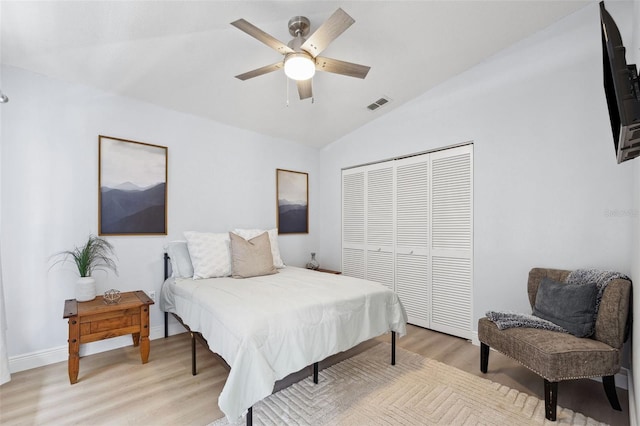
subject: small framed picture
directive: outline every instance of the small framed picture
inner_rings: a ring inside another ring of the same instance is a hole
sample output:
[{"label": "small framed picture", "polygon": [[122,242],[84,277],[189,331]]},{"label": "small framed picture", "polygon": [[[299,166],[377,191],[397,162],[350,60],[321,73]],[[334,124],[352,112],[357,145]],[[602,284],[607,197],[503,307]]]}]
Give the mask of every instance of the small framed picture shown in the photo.
[{"label": "small framed picture", "polygon": [[167,235],[167,147],[99,135],[99,206],[98,211],[99,235]]},{"label": "small framed picture", "polygon": [[303,172],[289,171],[291,170],[276,169],[276,176],[277,198],[277,226],[279,234],[308,233],[308,174]]}]

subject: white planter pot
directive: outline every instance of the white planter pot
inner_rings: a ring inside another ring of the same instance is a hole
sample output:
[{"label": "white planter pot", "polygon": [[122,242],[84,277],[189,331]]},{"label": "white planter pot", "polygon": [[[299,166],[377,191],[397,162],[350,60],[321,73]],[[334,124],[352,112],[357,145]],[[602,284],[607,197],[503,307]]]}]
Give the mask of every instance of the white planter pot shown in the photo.
[{"label": "white planter pot", "polygon": [[93,300],[96,296],[96,290],[95,279],[91,277],[82,277],[77,280],[75,294],[77,302],[84,302]]}]

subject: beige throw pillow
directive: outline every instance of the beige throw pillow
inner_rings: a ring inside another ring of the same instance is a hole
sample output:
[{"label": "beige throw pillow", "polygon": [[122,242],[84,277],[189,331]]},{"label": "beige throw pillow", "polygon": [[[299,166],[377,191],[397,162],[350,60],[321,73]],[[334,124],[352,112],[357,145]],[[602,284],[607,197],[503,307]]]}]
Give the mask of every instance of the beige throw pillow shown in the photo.
[{"label": "beige throw pillow", "polygon": [[278,272],[274,266],[268,232],[265,232],[247,241],[234,233],[229,232],[232,266],[232,278],[247,278],[257,276],[274,274]]},{"label": "beige throw pillow", "polygon": [[241,229],[237,228],[233,230],[233,232],[243,238],[248,240],[264,232],[268,232],[271,248],[271,252],[273,257],[274,265],[278,269],[286,267],[281,257],[278,241],[278,232],[277,228],[267,230],[259,229]]}]

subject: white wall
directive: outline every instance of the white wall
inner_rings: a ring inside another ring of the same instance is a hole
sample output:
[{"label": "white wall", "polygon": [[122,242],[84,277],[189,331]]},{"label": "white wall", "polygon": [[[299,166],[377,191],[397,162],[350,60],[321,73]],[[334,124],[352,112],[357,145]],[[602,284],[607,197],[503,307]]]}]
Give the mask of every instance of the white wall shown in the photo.
[{"label": "white wall", "polygon": [[[276,227],[275,169],[280,168],[308,172],[310,179],[310,235],[280,236],[279,241],[284,261],[292,265],[304,266],[314,249],[319,227],[319,187],[317,150],[293,143],[260,135],[82,86],[69,84],[10,67],[2,67],[3,88],[11,97],[11,102],[2,106],[1,212],[3,272],[8,321],[9,356],[36,358],[49,350],[64,355],[67,338],[67,322],[62,318],[64,299],[73,298],[76,275],[72,266],[48,269],[50,254],[81,244],[90,233],[97,233],[98,134],[168,146],[168,237],[149,236],[107,237],[116,248],[120,275],[97,273],[98,292],[113,288],[124,290],[159,290],[163,280],[162,249],[168,240],[181,239],[184,230],[225,232],[235,227]],[[131,343],[125,337],[83,348],[84,354],[95,351],[95,345],[106,347]],[[151,311],[152,330],[160,330],[163,319],[156,304]]]},{"label": "white wall", "polygon": [[[4,298],[2,266],[1,253],[0,254],[0,385],[5,383],[11,379],[10,374],[6,334],[6,314]],[[2,161],[2,112],[4,104],[0,104],[0,165]],[[1,194],[2,182],[2,177],[0,172],[0,241],[2,236],[1,224],[2,198]],[[0,71],[0,91],[2,88],[2,74]],[[1,35],[0,36],[0,59],[1,57],[1,48],[2,44]],[[0,23],[1,21],[1,8],[0,9]]]},{"label": "white wall", "polygon": [[[327,267],[339,268],[341,232],[340,227],[340,168],[470,141],[474,141],[474,323],[489,309],[530,312],[526,291],[527,272],[535,266],[560,268],[597,267],[631,273],[632,217],[617,214],[632,208],[633,163],[616,164],[602,81],[602,63],[598,4],[595,3],[495,56],[325,148],[321,153],[322,204],[325,208],[319,254]],[[614,5],[617,10],[628,11],[631,5],[627,2]]]}]

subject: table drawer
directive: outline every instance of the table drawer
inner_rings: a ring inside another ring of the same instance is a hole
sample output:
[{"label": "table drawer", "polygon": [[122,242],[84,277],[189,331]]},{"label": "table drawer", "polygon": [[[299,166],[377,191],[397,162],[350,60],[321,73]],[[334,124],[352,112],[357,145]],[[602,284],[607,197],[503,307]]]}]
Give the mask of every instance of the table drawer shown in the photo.
[{"label": "table drawer", "polygon": [[104,331],[112,330],[134,326],[140,327],[140,315],[129,315],[127,316],[117,317],[113,318],[88,322],[80,324],[80,332],[81,336],[91,334],[98,333]]},{"label": "table drawer", "polygon": [[134,326],[124,327],[116,329],[111,329],[97,332],[89,334],[85,334],[81,335],[80,339],[80,343],[87,343],[120,336],[137,333],[140,333],[140,328],[139,324]]},{"label": "table drawer", "polygon": [[140,306],[135,308],[121,309],[107,312],[86,314],[80,315],[80,322],[82,323],[99,321],[100,320],[105,320],[118,317],[134,315],[140,316]]}]

